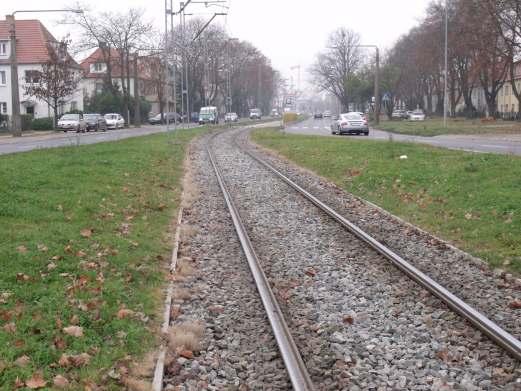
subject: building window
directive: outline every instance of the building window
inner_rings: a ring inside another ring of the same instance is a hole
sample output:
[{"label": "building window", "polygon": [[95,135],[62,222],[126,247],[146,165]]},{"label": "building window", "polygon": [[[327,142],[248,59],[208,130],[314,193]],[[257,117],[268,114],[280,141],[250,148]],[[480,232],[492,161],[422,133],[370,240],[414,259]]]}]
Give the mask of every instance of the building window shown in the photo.
[{"label": "building window", "polygon": [[95,93],[97,94],[101,94],[103,91],[103,83],[97,83],[99,82],[95,83]]},{"label": "building window", "polygon": [[35,83],[39,83],[40,79],[40,72],[36,70],[26,70],[25,73],[25,82],[29,84]]},{"label": "building window", "polygon": [[0,42],[0,56],[6,56],[7,54],[7,43],[5,42]]},{"label": "building window", "polygon": [[77,110],[77,103],[76,101],[72,101],[70,104],[70,111],[74,111]]},{"label": "building window", "polygon": [[0,85],[6,85],[6,71],[0,71]]},{"label": "building window", "polygon": [[5,102],[0,102],[0,114],[7,114],[7,103]]},{"label": "building window", "polygon": [[34,116],[35,110],[34,111],[34,106],[29,106],[27,107],[26,108],[26,114]]},{"label": "building window", "polygon": [[91,72],[96,73],[104,72],[105,70],[105,64],[103,63],[93,63],[95,64],[91,64]]}]

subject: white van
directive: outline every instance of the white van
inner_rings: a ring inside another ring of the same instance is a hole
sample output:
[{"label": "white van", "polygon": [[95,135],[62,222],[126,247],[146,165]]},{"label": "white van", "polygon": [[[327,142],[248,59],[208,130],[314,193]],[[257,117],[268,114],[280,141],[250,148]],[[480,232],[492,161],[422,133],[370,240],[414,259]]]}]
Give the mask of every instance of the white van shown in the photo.
[{"label": "white van", "polygon": [[202,124],[201,125],[210,123],[213,124],[217,124],[219,123],[218,112],[217,107],[211,106],[207,106],[209,107],[203,107],[200,109],[199,116],[199,124]]}]

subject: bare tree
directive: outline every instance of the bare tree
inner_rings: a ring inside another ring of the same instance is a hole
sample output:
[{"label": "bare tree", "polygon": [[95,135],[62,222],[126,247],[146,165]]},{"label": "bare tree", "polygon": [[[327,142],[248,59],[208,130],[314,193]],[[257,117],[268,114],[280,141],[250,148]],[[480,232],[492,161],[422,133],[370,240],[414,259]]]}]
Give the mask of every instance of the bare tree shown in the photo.
[{"label": "bare tree", "polygon": [[322,91],[326,91],[337,97],[346,111],[349,107],[350,100],[349,81],[361,64],[362,60],[362,56],[359,48],[360,40],[359,35],[353,31],[345,28],[339,28],[330,34],[327,44],[327,49],[323,52],[319,54],[315,63],[309,70],[315,85]]},{"label": "bare tree", "polygon": [[46,102],[49,106],[53,108],[54,116],[54,126],[56,127],[59,106],[65,103],[70,96],[76,91],[81,77],[81,71],[76,63],[67,53],[67,42],[65,41],[47,43],[47,50],[50,58],[42,65],[42,70],[36,73],[31,75],[31,79],[26,81],[24,88],[26,94]]}]

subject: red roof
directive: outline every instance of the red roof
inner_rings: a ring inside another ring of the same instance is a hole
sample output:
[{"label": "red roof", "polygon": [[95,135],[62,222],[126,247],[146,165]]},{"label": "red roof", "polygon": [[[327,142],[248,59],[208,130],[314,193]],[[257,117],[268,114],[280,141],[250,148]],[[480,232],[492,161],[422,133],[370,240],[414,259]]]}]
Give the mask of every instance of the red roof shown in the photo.
[{"label": "red roof", "polygon": [[[15,20],[17,44],[16,43],[17,57],[18,64],[33,64],[48,62],[49,57],[47,45],[50,42],[56,42],[56,40],[52,35],[39,20]],[[6,20],[0,20],[0,40],[9,40],[9,28]],[[0,60],[2,62],[7,64],[8,60]]]}]

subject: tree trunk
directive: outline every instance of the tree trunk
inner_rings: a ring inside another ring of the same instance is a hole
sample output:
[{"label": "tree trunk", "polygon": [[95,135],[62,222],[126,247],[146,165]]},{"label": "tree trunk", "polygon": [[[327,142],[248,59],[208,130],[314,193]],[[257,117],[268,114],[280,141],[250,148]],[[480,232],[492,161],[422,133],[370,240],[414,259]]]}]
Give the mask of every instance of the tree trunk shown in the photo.
[{"label": "tree trunk", "polygon": [[53,127],[55,131],[57,129],[58,111],[58,99],[54,98],[53,101],[53,108],[54,116]]}]

